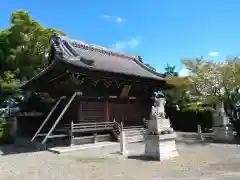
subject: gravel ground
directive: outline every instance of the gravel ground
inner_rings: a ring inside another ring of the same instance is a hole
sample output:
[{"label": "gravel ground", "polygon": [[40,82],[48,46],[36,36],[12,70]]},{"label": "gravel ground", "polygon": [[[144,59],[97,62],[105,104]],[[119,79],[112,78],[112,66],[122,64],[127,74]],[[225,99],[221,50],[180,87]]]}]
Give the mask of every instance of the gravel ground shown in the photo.
[{"label": "gravel ground", "polygon": [[177,146],[179,150],[180,156],[172,160],[160,162],[146,160],[140,156],[144,149],[144,145],[139,143],[129,144],[128,147],[130,157],[126,158],[118,154],[119,147],[115,147],[111,146],[102,148],[94,148],[87,150],[58,155],[46,151],[38,152],[32,152],[18,153],[24,151],[24,148],[15,149],[11,147],[3,147],[1,151],[8,152],[12,154],[0,156],[0,180],[113,180],[132,180],[136,179],[141,180],[184,180],[188,179],[201,180],[240,180],[240,149],[238,145],[208,144],[190,144],[178,143]]}]

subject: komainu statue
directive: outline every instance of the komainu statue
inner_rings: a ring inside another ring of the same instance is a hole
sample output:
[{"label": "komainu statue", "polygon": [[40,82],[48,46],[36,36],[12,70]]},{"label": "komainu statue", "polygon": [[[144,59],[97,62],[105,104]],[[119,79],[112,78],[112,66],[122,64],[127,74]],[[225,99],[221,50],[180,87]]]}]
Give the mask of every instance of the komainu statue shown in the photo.
[{"label": "komainu statue", "polygon": [[152,106],[151,117],[152,120],[165,119],[165,108],[166,100],[163,98],[156,98],[155,96],[154,101],[154,105]]},{"label": "komainu statue", "polygon": [[172,133],[173,131],[170,124],[170,120],[165,117],[165,108],[166,100],[163,98],[156,98],[155,96],[154,101],[154,105],[152,106],[151,117],[149,121],[148,122],[148,132],[151,133],[160,133],[166,130],[167,131],[169,131],[169,133]]}]

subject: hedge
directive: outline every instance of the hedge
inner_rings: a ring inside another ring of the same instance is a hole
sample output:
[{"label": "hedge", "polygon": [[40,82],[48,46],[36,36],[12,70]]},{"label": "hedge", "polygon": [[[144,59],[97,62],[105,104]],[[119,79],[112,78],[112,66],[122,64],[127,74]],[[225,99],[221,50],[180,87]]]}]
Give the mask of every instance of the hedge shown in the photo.
[{"label": "hedge", "polygon": [[181,110],[180,111],[176,111],[173,113],[172,111],[171,119],[173,128],[178,131],[191,132],[197,132],[197,125],[200,124],[203,132],[208,129],[212,128],[213,122],[213,114],[214,110],[211,106],[193,105],[192,104],[181,108]]}]

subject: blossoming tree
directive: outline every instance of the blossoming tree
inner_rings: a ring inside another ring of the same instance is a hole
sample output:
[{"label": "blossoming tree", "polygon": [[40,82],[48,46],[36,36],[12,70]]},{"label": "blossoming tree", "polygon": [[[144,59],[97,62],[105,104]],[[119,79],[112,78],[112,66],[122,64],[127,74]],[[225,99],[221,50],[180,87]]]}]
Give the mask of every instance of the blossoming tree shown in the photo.
[{"label": "blossoming tree", "polygon": [[197,98],[201,102],[213,103],[224,102],[226,111],[228,115],[231,119],[234,119],[232,112],[234,111],[239,103],[240,99],[240,58],[232,58],[234,59],[227,60],[223,62],[205,61],[201,59],[191,60],[183,60],[184,65],[186,66],[189,71],[189,77],[192,82],[193,86],[193,91],[195,92],[193,98]]}]

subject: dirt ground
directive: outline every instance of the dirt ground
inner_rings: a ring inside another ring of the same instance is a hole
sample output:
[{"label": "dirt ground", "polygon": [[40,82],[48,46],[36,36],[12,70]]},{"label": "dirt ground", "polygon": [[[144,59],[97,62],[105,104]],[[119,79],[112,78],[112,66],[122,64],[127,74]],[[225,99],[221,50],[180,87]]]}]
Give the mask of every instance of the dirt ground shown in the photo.
[{"label": "dirt ground", "polygon": [[35,152],[31,152],[31,150],[23,147],[17,147],[8,146],[0,148],[4,154],[0,156],[0,180],[7,180],[87,180],[132,180],[136,179],[141,180],[184,180],[188,179],[201,180],[240,180],[240,150],[239,145],[231,145],[207,143],[206,144],[198,143],[177,143],[177,145],[180,156],[172,160],[159,162],[147,160],[148,159],[142,157],[144,149],[144,144],[138,143],[129,144],[127,147],[129,151],[129,156],[126,157],[119,155],[119,146],[110,146],[102,148],[94,148],[80,151],[57,155],[47,151]]}]

